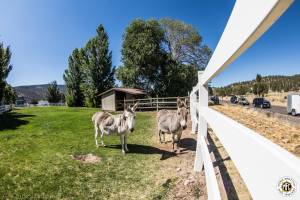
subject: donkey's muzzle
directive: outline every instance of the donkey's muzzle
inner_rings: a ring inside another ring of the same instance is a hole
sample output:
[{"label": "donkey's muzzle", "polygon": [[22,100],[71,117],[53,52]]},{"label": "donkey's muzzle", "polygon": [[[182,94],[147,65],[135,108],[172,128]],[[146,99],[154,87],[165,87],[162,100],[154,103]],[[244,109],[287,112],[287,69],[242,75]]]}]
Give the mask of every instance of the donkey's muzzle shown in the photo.
[{"label": "donkey's muzzle", "polygon": [[134,128],[129,129],[130,132],[133,132],[134,130]]}]

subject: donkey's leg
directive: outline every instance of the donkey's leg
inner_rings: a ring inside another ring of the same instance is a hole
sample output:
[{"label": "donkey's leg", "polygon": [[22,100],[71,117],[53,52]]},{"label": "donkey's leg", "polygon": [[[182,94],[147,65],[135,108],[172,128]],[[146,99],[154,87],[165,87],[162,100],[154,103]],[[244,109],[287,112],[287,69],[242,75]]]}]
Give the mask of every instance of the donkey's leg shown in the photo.
[{"label": "donkey's leg", "polygon": [[105,146],[103,139],[103,138],[105,131],[103,127],[101,125],[100,129],[101,133],[100,139],[101,137],[101,145],[104,146]]},{"label": "donkey's leg", "polygon": [[178,148],[180,152],[181,141],[182,131],[180,131],[177,135],[177,150]]},{"label": "donkey's leg", "polygon": [[124,135],[122,134],[120,134],[120,138],[122,150],[122,153],[125,154],[124,145]]},{"label": "donkey's leg", "polygon": [[173,151],[176,152],[176,150],[174,150],[175,136],[176,135],[172,133],[172,139]]},{"label": "donkey's leg", "polygon": [[163,142],[166,143],[165,137],[166,133],[165,132],[161,132],[163,133]]},{"label": "donkey's leg", "polygon": [[97,149],[99,147],[97,139],[98,135],[98,130],[99,128],[97,124],[94,125],[95,131],[95,142]]},{"label": "donkey's leg", "polygon": [[127,147],[127,134],[124,135],[124,139],[125,151],[128,152],[129,151]]},{"label": "donkey's leg", "polygon": [[161,144],[162,142],[161,136],[162,132],[161,130],[158,130],[159,140]]}]

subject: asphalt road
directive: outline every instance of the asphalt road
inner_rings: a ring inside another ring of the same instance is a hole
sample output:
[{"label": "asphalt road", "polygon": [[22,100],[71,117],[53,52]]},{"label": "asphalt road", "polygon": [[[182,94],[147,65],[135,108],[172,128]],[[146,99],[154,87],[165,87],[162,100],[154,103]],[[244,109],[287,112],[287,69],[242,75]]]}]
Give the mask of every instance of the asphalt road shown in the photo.
[{"label": "asphalt road", "polygon": [[[268,109],[254,108],[254,109],[258,111],[262,110],[267,111],[268,111],[281,114],[286,115],[288,115],[287,111],[287,108],[282,106],[276,106],[272,105],[270,109]],[[231,105],[234,106],[242,106],[238,104],[233,104],[228,101],[223,100],[219,102],[229,104]],[[253,107],[251,104],[248,106],[246,107],[251,107],[253,108]],[[294,117],[298,117],[299,118],[300,116],[299,115],[297,116]],[[293,117],[293,116],[289,115],[289,116]],[[245,107],[247,106],[243,106]]]}]

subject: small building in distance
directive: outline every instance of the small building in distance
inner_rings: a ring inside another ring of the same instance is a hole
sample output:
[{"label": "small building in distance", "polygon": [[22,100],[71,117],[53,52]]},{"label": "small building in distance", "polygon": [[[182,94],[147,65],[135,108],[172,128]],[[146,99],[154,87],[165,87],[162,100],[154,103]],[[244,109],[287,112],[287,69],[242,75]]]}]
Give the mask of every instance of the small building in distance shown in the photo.
[{"label": "small building in distance", "polygon": [[23,107],[27,105],[27,102],[24,96],[17,96],[15,103],[15,106],[18,107]]},{"label": "small building in distance", "polygon": [[147,94],[146,92],[140,89],[132,88],[112,88],[98,95],[99,96],[101,97],[101,104],[102,110],[112,111],[123,110],[124,108],[124,100],[131,100],[135,99],[144,98]]}]

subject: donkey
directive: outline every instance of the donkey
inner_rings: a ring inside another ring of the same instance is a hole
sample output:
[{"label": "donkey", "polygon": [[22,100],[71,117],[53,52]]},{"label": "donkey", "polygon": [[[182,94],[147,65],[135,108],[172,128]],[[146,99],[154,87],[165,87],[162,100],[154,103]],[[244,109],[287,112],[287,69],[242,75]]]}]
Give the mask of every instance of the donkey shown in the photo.
[{"label": "donkey", "polygon": [[186,129],[187,127],[187,122],[188,108],[186,104],[186,98],[183,102],[178,96],[177,101],[177,110],[176,112],[172,112],[167,110],[160,110],[157,114],[158,131],[159,137],[160,142],[162,143],[162,139],[161,137],[163,134],[163,139],[165,143],[165,133],[172,134],[172,135],[173,151],[175,142],[177,147],[176,149],[178,150],[178,147],[180,143],[180,139],[182,134],[182,131]]},{"label": "donkey", "polygon": [[134,129],[135,121],[136,116],[135,111],[138,105],[138,103],[137,103],[133,106],[125,106],[124,112],[122,114],[114,115],[111,114],[107,112],[99,112],[95,113],[92,117],[92,121],[94,125],[95,131],[95,141],[97,149],[99,147],[97,139],[99,130],[100,128],[101,134],[101,145],[104,146],[103,138],[104,134],[105,134],[109,135],[113,133],[117,133],[120,135],[120,139],[122,147],[122,153],[124,154],[129,151],[127,147],[127,141],[128,131],[133,133]]}]

